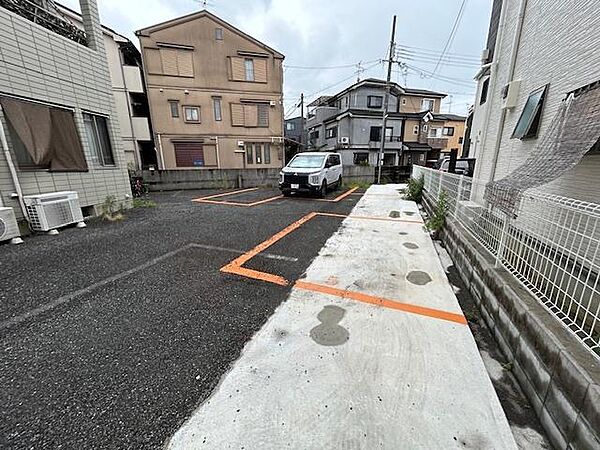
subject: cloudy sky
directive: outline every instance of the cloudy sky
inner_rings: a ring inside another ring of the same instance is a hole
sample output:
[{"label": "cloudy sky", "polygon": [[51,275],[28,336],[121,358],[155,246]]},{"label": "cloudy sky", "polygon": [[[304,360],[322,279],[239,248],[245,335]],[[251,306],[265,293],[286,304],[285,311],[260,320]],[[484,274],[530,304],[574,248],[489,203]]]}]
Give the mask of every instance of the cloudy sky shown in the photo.
[{"label": "cloudy sky", "polygon": [[[284,96],[287,116],[297,115],[296,105],[300,93],[304,92],[308,101],[325,94],[332,94],[355,82],[360,68],[360,78],[373,77],[385,78],[386,72],[381,60],[387,58],[393,14],[398,15],[396,39],[400,64],[395,64],[392,79],[404,85],[441,91],[450,94],[441,108],[443,112],[465,113],[469,104],[473,103],[474,83],[472,79],[477,70],[477,61],[485,43],[492,0],[207,0],[207,9],[284,54]],[[102,23],[128,37],[137,45],[135,30],[201,9],[205,2],[194,0],[98,0]],[[68,6],[79,11],[78,0],[58,0]],[[445,47],[446,51],[440,62],[440,55]]]}]

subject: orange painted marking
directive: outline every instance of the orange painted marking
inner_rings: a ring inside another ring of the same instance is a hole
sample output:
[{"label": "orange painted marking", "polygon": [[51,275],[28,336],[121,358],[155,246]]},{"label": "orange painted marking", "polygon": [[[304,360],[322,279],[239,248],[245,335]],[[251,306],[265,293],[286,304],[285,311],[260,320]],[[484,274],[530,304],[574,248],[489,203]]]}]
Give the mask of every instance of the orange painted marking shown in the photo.
[{"label": "orange painted marking", "polygon": [[249,204],[246,206],[254,206],[266,203],[279,199],[283,198],[283,195],[278,195],[280,196],[276,196],[272,197]]},{"label": "orange painted marking", "polygon": [[364,303],[375,305],[397,310],[461,324],[466,325],[468,320],[461,314],[453,313],[441,310],[405,303],[403,303],[380,297],[373,296],[361,293],[336,288],[329,286],[298,280],[294,285],[296,288],[358,301]]},{"label": "orange painted marking", "polygon": [[272,274],[265,272],[258,271],[241,267],[237,265],[231,263],[219,269],[221,272],[233,274],[249,278],[284,286],[288,285],[289,283],[285,278]]},{"label": "orange painted marking", "polygon": [[232,266],[240,267],[249,260],[275,243],[290,233],[298,228],[303,224],[316,216],[316,213],[312,212],[303,217],[297,221],[291,224],[273,236],[247,252],[235,259],[225,267]]},{"label": "orange painted marking", "polygon": [[242,193],[258,190],[260,188],[248,188],[240,190],[232,191],[231,191],[223,193],[207,196],[191,200],[193,201],[197,201],[210,199],[227,196]]},{"label": "orange painted marking", "polygon": [[317,199],[317,201],[328,202],[338,202],[350,195],[358,189],[358,187],[356,187],[350,189],[344,193],[333,199]]},{"label": "orange painted marking", "polygon": [[[281,198],[284,196],[280,195],[250,203],[246,203],[233,201],[223,200],[213,200],[209,197],[194,199],[192,201],[199,203],[215,204],[233,206],[247,207],[251,207],[273,201]],[[235,193],[247,192],[247,189],[242,191],[237,191],[225,194],[219,194],[219,196],[228,195]],[[254,190],[259,188],[252,188],[248,191]]]}]

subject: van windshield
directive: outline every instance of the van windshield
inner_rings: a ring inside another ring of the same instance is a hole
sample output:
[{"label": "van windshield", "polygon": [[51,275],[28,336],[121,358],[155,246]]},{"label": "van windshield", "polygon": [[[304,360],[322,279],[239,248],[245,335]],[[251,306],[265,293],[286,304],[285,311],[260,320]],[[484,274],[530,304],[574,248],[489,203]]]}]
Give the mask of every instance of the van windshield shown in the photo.
[{"label": "van windshield", "polygon": [[297,155],[288,165],[288,167],[293,168],[320,168],[323,164],[324,160],[326,156],[316,155]]}]

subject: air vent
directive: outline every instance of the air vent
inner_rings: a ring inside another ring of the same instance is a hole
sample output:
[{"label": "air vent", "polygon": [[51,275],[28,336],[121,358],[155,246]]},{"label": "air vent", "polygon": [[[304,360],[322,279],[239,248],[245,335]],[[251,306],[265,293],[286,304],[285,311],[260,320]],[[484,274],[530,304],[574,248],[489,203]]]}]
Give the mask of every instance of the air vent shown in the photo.
[{"label": "air vent", "polygon": [[17,222],[15,216],[13,208],[7,207],[0,207],[0,241],[19,238],[20,234]]},{"label": "air vent", "polygon": [[79,223],[83,222],[83,217],[77,193],[69,191],[27,196],[23,198],[25,203],[30,224],[32,229],[36,231],[48,231],[75,223]]}]

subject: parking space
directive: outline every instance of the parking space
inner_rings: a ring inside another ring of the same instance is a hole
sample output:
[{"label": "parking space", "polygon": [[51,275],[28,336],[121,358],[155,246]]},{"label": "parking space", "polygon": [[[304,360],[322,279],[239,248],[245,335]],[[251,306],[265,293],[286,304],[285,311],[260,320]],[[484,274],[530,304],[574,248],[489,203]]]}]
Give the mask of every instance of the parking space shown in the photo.
[{"label": "parking space", "polygon": [[[312,220],[280,243],[260,252],[248,262],[248,267],[296,281],[361,197],[355,191],[334,202],[324,202],[309,198],[282,198],[244,209],[218,203],[199,203],[192,200],[207,196],[228,194],[213,198],[253,203],[278,195],[278,190],[261,189],[229,195],[229,191],[176,191],[151,195],[158,207],[128,211],[124,221],[116,223],[90,222],[87,229],[66,228],[56,237],[41,235],[27,238],[23,246],[0,246],[0,264],[3,268],[0,283],[0,350],[3,356],[0,371],[2,414],[0,421],[0,446],[14,448],[48,447],[87,448],[155,448],[161,446],[209,394],[255,332],[265,323],[292,288],[220,272],[221,268],[308,214],[318,212],[336,214]],[[329,194],[331,201],[347,191],[337,191]]]}]

